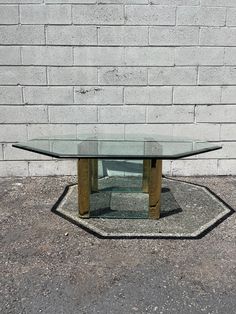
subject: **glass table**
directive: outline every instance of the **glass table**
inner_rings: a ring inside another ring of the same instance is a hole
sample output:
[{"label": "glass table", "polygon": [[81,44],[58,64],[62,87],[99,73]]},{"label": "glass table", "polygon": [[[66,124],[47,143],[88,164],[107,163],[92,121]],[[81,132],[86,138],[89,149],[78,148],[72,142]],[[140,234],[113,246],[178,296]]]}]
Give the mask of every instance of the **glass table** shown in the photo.
[{"label": "glass table", "polygon": [[90,212],[90,194],[98,191],[98,159],[135,160],[143,160],[142,192],[149,194],[149,218],[156,219],[160,219],[160,204],[162,177],[162,160],[173,160],[215,150],[222,148],[222,147],[208,142],[172,137],[157,135],[138,135],[116,134],[112,135],[104,134],[82,134],[76,135],[55,136],[44,138],[30,140],[27,142],[14,144],[13,147],[57,158],[69,158],[78,160],[78,200],[79,216],[82,218],[89,218]]}]

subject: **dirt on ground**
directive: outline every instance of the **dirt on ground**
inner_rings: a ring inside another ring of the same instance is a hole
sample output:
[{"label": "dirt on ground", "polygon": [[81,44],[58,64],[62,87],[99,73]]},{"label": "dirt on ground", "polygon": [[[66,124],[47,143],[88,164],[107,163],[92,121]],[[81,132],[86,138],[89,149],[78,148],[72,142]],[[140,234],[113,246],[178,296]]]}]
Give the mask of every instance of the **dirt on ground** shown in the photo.
[{"label": "dirt on ground", "polygon": [[[71,313],[88,314],[93,313],[112,314],[127,313],[179,313],[183,314],[202,313],[234,314],[236,307],[236,235],[235,213],[201,239],[195,240],[153,240],[137,239],[115,240],[98,238],[51,212],[51,209],[67,185],[75,182],[75,177],[34,177],[32,178],[0,178],[1,251],[1,262],[0,313],[48,313]],[[207,186],[233,208],[236,209],[236,177],[198,177],[178,178]]]}]

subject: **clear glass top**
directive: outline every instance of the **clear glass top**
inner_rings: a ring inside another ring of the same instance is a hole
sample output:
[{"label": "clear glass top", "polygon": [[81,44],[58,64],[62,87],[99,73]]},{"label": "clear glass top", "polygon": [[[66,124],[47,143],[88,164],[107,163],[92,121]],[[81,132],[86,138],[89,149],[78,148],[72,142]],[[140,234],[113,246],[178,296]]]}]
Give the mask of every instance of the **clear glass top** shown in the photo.
[{"label": "clear glass top", "polygon": [[220,149],[220,146],[207,142],[195,140],[180,138],[169,136],[170,137],[159,135],[140,135],[114,134],[110,135],[106,134],[81,134],[77,135],[73,135],[55,136],[44,138],[30,140],[24,143],[17,143],[12,146],[33,152],[59,158],[84,158],[113,159],[149,159],[153,158],[158,159],[176,159],[215,150]]}]

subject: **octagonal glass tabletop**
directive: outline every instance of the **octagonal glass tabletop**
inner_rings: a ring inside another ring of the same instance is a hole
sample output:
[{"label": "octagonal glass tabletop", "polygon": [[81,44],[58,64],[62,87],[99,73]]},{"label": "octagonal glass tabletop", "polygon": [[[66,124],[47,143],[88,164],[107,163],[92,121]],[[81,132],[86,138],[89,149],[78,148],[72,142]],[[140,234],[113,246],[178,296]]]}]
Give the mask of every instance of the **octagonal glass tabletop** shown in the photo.
[{"label": "octagonal glass tabletop", "polygon": [[58,158],[74,158],[78,159],[83,158],[108,159],[149,159],[153,158],[158,159],[176,159],[215,150],[219,149],[222,147],[212,143],[201,141],[175,137],[174,136],[152,135],[106,134],[80,134],[76,135],[51,136],[46,138],[33,139],[23,143],[19,143],[12,145],[14,147]]}]

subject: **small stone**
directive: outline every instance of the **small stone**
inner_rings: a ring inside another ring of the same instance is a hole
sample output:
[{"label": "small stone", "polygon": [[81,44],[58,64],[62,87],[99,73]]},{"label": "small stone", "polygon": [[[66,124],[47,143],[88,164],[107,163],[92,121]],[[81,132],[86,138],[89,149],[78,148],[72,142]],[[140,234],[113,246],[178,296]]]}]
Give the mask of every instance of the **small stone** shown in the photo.
[{"label": "small stone", "polygon": [[137,311],[138,311],[138,308],[137,307],[133,307],[132,310]]},{"label": "small stone", "polygon": [[66,231],[65,236],[68,236],[70,234],[67,232]]}]

